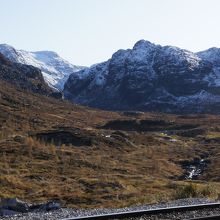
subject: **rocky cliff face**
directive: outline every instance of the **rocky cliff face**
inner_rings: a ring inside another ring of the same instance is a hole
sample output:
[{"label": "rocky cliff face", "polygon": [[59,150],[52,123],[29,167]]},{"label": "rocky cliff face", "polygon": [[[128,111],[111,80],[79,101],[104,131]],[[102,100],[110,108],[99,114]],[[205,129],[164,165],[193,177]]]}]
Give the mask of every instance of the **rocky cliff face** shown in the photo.
[{"label": "rocky cliff face", "polygon": [[0,56],[0,79],[1,81],[5,81],[15,86],[16,88],[24,90],[24,91],[36,93],[57,98],[62,98],[62,94],[51,88],[45,83],[44,79],[40,70],[39,69],[32,66],[25,65],[17,63],[14,63],[5,58],[1,53]]},{"label": "rocky cliff face", "polygon": [[211,112],[220,113],[220,54],[218,49],[213,51],[212,49],[202,52],[196,54],[176,47],[155,45],[147,41],[141,40],[134,45],[133,49],[123,50],[118,51],[107,61],[93,66],[70,76],[65,85],[64,91],[65,97],[75,102],[82,104],[109,110],[128,110],[157,111],[175,113],[192,113]]}]

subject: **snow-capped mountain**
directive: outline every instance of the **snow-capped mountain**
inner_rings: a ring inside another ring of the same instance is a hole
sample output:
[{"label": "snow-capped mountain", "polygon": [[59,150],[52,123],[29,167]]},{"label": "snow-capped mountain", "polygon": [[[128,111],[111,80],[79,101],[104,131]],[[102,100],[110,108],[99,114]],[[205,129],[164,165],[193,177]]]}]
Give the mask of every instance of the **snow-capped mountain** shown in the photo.
[{"label": "snow-capped mountain", "polygon": [[46,96],[51,96],[55,98],[62,98],[62,93],[48,86],[49,85],[45,82],[41,72],[38,68],[32,66],[19,63],[16,63],[12,62],[6,58],[0,53],[0,81],[6,82],[7,83],[20,90],[22,90],[28,92],[37,93]]},{"label": "snow-capped mountain", "polygon": [[64,87],[64,93],[65,97],[77,103],[105,109],[116,110],[136,110],[186,113],[201,112],[220,112],[220,49],[213,48],[203,52],[195,53],[172,46],[164,46],[156,45],[148,41],[142,40],[136,43],[132,49],[117,51],[108,61],[94,65],[87,69],[79,71],[77,74],[71,74]]},{"label": "snow-capped mountain", "polygon": [[49,85],[50,86],[59,90],[63,90],[64,84],[68,78],[70,74],[71,74],[78,71],[83,69],[84,67],[77,66],[73,65],[59,56],[57,53],[50,51],[29,52],[27,51],[21,50],[17,50],[11,46],[6,44],[0,44],[0,53],[1,53],[7,58],[11,61],[14,62],[29,65],[31,65],[38,68],[42,71],[43,76],[45,80]]}]

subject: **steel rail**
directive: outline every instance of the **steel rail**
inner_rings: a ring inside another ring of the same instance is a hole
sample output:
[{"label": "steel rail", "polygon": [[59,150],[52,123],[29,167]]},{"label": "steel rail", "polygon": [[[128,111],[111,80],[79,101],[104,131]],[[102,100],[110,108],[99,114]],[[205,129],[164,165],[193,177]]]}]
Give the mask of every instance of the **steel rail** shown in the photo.
[{"label": "steel rail", "polygon": [[[150,215],[159,214],[170,213],[179,211],[180,212],[196,210],[199,210],[209,208],[220,208],[220,203],[207,203],[205,204],[201,204],[185,206],[178,206],[162,208],[154,209],[140,210],[124,212],[115,213],[103,214],[98,215],[86,216],[73,217],[61,219],[62,220],[99,220],[116,219],[120,219],[134,217],[140,217],[144,215]],[[198,218],[197,218],[198,220],[200,219]]]}]

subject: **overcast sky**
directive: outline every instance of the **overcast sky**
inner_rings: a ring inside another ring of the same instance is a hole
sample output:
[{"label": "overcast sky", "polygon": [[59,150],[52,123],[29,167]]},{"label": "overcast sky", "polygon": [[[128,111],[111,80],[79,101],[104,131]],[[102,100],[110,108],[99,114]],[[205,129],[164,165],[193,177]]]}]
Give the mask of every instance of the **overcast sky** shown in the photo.
[{"label": "overcast sky", "polygon": [[19,49],[34,51],[43,50],[52,50],[58,52],[60,55],[74,64],[81,65],[89,65],[107,60],[116,51],[121,48],[125,49],[133,47],[134,43],[142,38],[158,44],[165,45],[173,45],[194,51],[198,51],[206,49],[213,46],[220,47],[220,0],[0,0],[0,43],[7,43]]}]

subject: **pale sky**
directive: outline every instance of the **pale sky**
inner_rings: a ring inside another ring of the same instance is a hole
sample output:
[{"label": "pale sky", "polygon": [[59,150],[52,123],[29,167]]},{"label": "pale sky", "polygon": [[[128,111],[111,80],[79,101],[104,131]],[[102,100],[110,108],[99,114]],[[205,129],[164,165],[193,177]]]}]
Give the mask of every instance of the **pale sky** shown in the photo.
[{"label": "pale sky", "polygon": [[110,58],[113,53],[119,49],[123,49],[132,48],[135,42],[141,39],[148,40],[157,44],[166,45],[172,45],[195,51],[203,50],[213,46],[220,47],[220,0],[0,0],[0,43],[6,43],[11,45],[18,49],[22,49],[31,51],[46,50],[50,50],[55,51],[64,58],[77,65],[84,65],[88,66],[92,64],[104,61]]}]

